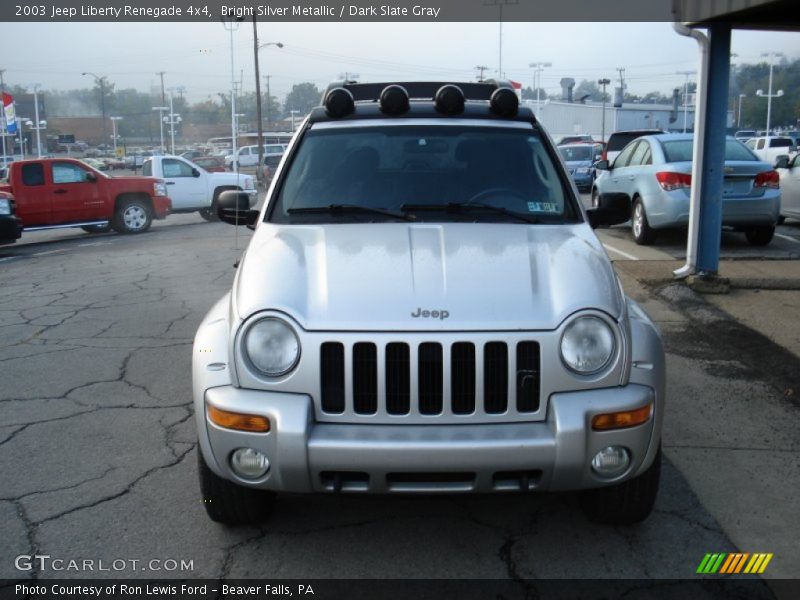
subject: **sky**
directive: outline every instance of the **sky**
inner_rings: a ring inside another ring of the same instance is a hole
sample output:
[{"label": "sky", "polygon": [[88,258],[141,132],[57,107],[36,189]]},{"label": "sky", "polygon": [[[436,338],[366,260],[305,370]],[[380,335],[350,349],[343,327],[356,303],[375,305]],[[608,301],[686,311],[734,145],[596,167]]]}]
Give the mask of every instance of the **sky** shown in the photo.
[{"label": "sky", "polygon": [[[132,87],[144,92],[161,84],[156,72],[165,71],[165,87],[182,88],[188,100],[197,101],[231,89],[230,35],[220,23],[0,23],[0,69],[5,69],[5,83],[27,86],[37,83],[44,89],[71,89],[93,85],[81,72],[89,71],[109,78],[119,90]],[[271,93],[281,100],[294,84],[310,80],[320,87],[346,73],[357,74],[360,81],[445,80],[475,80],[475,65],[488,66],[487,76],[496,76],[500,65],[499,24],[495,23],[428,23],[259,23],[259,41],[284,43],[283,49],[272,46],[260,50],[261,74],[270,74]],[[531,86],[533,78],[530,62],[552,62],[542,74],[542,84],[550,93],[560,92],[560,78],[588,79],[609,78],[617,85],[617,68],[624,67],[628,92],[636,94],[658,91],[665,93],[683,85],[684,77],[676,71],[697,70],[699,58],[696,41],[677,35],[669,23],[507,23],[503,24],[502,69],[505,77]],[[783,52],[789,60],[800,58],[800,33],[735,31],[732,40],[733,63],[759,63],[761,52]],[[245,22],[234,34],[234,79],[242,79],[244,92],[254,91],[253,44],[252,22]]]}]

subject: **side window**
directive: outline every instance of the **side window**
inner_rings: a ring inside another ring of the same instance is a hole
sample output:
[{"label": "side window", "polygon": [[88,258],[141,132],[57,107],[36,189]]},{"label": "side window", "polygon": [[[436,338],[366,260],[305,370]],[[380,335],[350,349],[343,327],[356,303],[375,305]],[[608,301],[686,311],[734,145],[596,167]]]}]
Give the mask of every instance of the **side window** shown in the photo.
[{"label": "side window", "polygon": [[651,165],[652,163],[652,154],[651,149],[648,144],[647,149],[643,156],[641,164],[644,165]]},{"label": "side window", "polygon": [[53,163],[53,183],[56,184],[81,183],[87,181],[87,171],[76,165],[69,163]]},{"label": "side window", "polygon": [[147,160],[143,163],[142,168],[142,176],[152,176],[152,160]]},{"label": "side window", "polygon": [[22,167],[22,180],[24,185],[29,186],[37,186],[44,185],[45,181],[44,174],[44,169],[42,163],[34,163],[30,164],[27,164]]},{"label": "side window", "polygon": [[614,162],[614,168],[627,167],[635,150],[639,144],[638,142],[633,142],[625,147],[621,153],[617,156]]},{"label": "side window", "polygon": [[771,138],[770,141],[770,147],[789,147],[793,145],[790,138]]},{"label": "side window", "polygon": [[751,139],[747,141],[745,145],[752,150],[753,149],[755,149],[757,139]]},{"label": "side window", "polygon": [[162,163],[163,175],[166,178],[193,177],[192,168],[185,162],[174,159],[164,159]]},{"label": "side window", "polygon": [[251,153],[251,149],[248,147],[244,147],[246,148],[243,148],[240,154],[242,156],[249,156]]},{"label": "side window", "polygon": [[644,161],[645,154],[649,152],[649,143],[642,141],[640,141],[635,150],[631,158],[628,166],[636,166],[646,164]]},{"label": "side window", "polygon": [[765,140],[762,138],[757,141],[756,149],[763,149],[765,144]]}]

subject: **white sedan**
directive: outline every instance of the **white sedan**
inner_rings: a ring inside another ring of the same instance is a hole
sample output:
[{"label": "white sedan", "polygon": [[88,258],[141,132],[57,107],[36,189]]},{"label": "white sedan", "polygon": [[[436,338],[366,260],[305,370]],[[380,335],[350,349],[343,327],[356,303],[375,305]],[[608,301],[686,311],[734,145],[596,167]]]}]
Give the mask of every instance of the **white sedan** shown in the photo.
[{"label": "white sedan", "polygon": [[782,219],[787,217],[800,219],[800,154],[797,154],[792,157],[778,157],[775,165],[779,175],[781,194],[781,201],[780,214]]}]

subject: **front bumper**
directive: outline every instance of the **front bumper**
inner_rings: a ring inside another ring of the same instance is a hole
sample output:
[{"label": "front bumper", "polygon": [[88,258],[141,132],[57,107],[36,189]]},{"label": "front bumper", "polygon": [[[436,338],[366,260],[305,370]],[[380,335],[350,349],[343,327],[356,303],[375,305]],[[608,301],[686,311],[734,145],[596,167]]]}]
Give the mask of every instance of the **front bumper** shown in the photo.
[{"label": "front bumper", "polygon": [[[653,460],[660,435],[655,426],[657,415],[640,426],[610,431],[592,431],[590,423],[595,414],[633,409],[658,401],[652,388],[632,383],[623,387],[555,394],[550,397],[546,422],[462,425],[365,425],[315,423],[310,396],[260,391],[223,386],[206,390],[205,402],[223,410],[266,416],[273,426],[266,435],[222,429],[207,418],[204,410],[198,417],[201,445],[206,462],[219,475],[240,484],[273,491],[300,492],[348,491],[378,493],[407,492],[481,492],[588,489],[632,477],[647,468]],[[627,473],[611,481],[595,476],[589,463],[597,452],[608,445],[622,445],[630,450],[632,461]],[[241,447],[255,448],[267,456],[272,466],[266,476],[255,482],[240,479],[229,467],[230,453]],[[661,413],[655,406],[654,415]]]}]

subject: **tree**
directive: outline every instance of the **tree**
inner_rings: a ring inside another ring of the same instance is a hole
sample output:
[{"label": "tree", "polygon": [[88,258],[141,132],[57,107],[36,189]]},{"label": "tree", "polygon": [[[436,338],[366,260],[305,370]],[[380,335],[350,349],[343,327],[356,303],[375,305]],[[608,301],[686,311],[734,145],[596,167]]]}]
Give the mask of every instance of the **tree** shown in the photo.
[{"label": "tree", "polygon": [[284,113],[287,117],[290,110],[296,110],[302,115],[309,113],[311,109],[319,105],[322,93],[312,82],[306,82],[305,83],[295,84],[292,89],[287,95],[284,104]]}]

